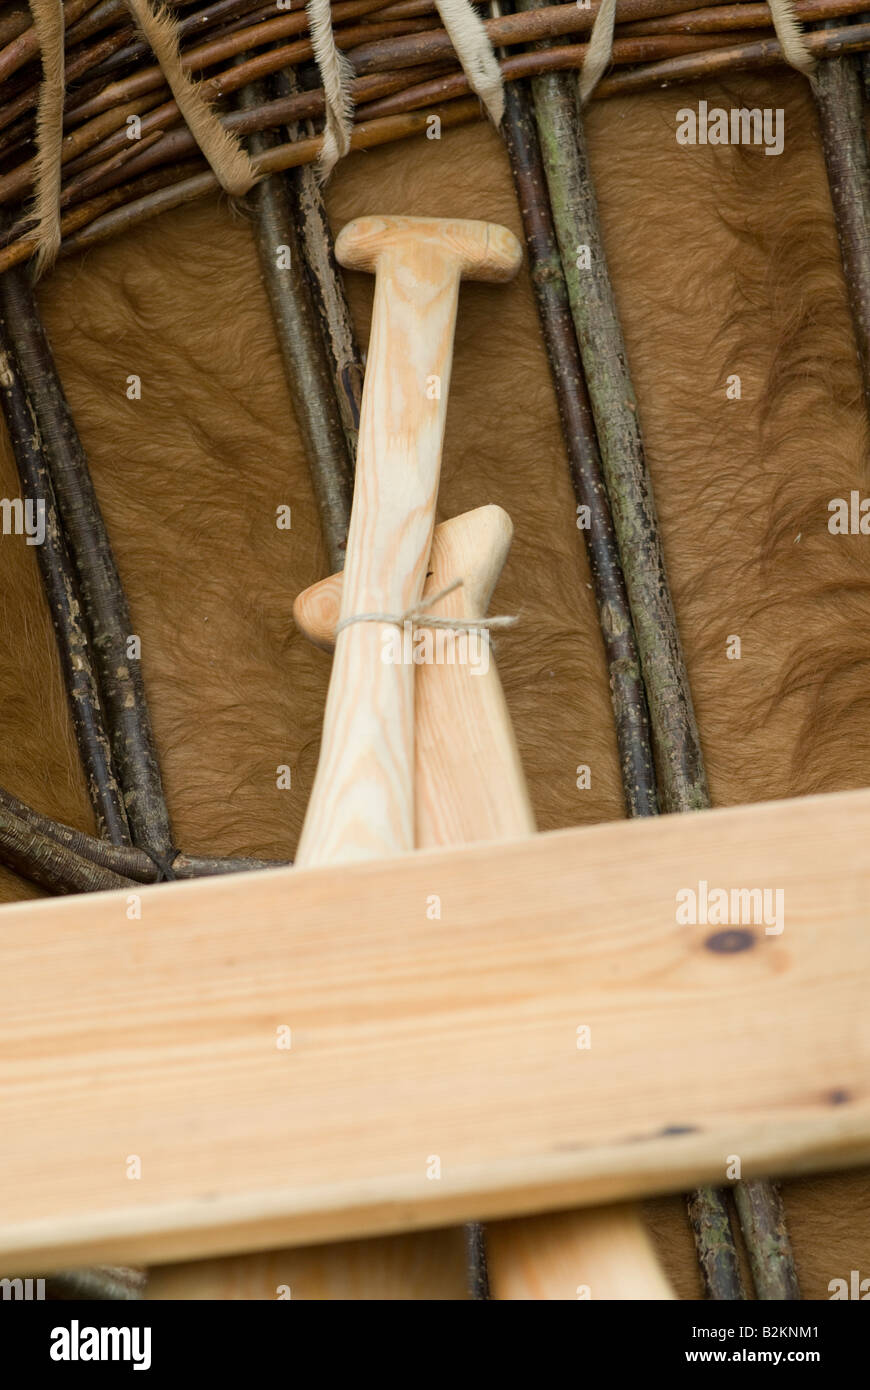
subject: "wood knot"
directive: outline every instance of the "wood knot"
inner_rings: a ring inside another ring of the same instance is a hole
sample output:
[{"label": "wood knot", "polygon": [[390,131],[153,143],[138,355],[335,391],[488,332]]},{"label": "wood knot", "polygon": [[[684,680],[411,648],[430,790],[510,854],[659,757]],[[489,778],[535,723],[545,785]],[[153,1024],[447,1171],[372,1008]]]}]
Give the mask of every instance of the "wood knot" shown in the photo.
[{"label": "wood knot", "polygon": [[731,928],[714,933],[707,938],[704,944],[706,948],[713,952],[720,953],[734,953],[749,949],[755,944],[755,938],[751,930]]}]

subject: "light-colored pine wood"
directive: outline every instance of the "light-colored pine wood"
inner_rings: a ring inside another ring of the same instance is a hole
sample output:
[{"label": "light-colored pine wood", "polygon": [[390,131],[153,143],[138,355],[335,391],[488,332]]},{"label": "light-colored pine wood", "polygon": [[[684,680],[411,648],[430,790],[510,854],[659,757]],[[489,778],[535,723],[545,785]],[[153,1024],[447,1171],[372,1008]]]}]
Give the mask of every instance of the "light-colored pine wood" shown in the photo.
[{"label": "light-colored pine wood", "polygon": [[[520,245],[507,229],[480,222],[409,218],[364,218],[347,225],[337,239],[336,254],[342,265],[375,273],[376,285],[361,412],[355,486],[339,617],[368,613],[400,614],[415,606],[422,592],[434,524],[460,279],[464,277],[499,282],[512,278],[521,263]],[[383,661],[383,625],[361,622],[339,632],[327,700],[318,768],[296,856],[297,866],[362,860],[414,847],[414,666]],[[312,1252],[312,1264],[301,1280],[332,1299],[347,1295],[348,1277],[339,1252]]]},{"label": "light-colored pine wood", "polygon": [[[418,844],[426,846],[526,833],[533,823],[515,739],[493,662],[485,674],[471,675],[468,665],[418,666],[415,679],[415,795]],[[260,1252],[185,1265],[183,1276],[159,1270],[151,1281],[152,1297],[226,1298],[275,1296],[243,1292],[274,1288],[276,1268],[288,1269],[299,1298],[366,1300],[374,1296],[398,1300],[408,1296],[407,1259],[403,1257],[408,1236],[391,1240],[337,1244],[313,1250]],[[463,587],[437,604],[437,614],[472,618],[484,615],[507,554],[514,529],[505,510],[488,505],[436,527],[423,595],[435,595],[457,576],[463,577]],[[414,1248],[416,1297],[464,1299],[467,1295],[464,1242],[460,1231],[446,1241],[444,1231],[417,1236]],[[294,603],[294,618],[310,640],[327,650],[333,650],[341,605],[342,575],[334,575],[305,590]],[[449,749],[445,749],[438,708],[445,698],[448,704]]]},{"label": "light-colored pine wood", "polygon": [[[340,604],[331,624],[330,645],[339,619],[362,613],[402,614],[414,605],[422,593],[434,522],[460,278],[505,281],[516,273],[522,256],[518,242],[506,229],[484,223],[403,218],[366,218],[345,226],[336,243],[336,255],[344,265],[376,273],[376,289],[362,405],[355,487],[343,585],[332,590]],[[414,847],[414,666],[383,662],[383,624],[362,622],[340,632],[330,682],[318,768],[296,857],[297,866],[362,860]],[[343,1248],[295,1256],[296,1282],[318,1298],[366,1297],[375,1277],[362,1260],[347,1268]],[[264,1283],[267,1258],[251,1254],[202,1271],[204,1287],[234,1289]],[[454,1249],[451,1267],[431,1270],[438,1289],[450,1282],[458,1298],[465,1293],[464,1259]],[[187,1297],[197,1296],[198,1271],[188,1269]],[[384,1268],[401,1278],[401,1262],[387,1261]]]},{"label": "light-colored pine wood", "polygon": [[651,1239],[635,1204],[618,1204],[489,1224],[486,1233],[491,1288],[494,1299],[515,1301],[616,1300],[629,1301],[670,1300],[676,1297],[659,1263]]},{"label": "light-colored pine wood", "polygon": [[310,1247],[260,1251],[253,1254],[163,1265],[149,1269],[146,1296],[149,1300],[266,1301],[290,1298],[295,1301],[457,1301],[467,1299],[465,1272],[465,1242],[461,1228],[449,1228]]},{"label": "light-colored pine wood", "polygon": [[[484,637],[432,629],[430,637],[441,660],[416,666],[415,762],[416,844],[422,848],[534,833],[535,824],[515,737],[495,663],[494,646]],[[513,528],[508,514],[499,506],[487,505],[445,522],[435,529],[423,596],[437,595],[458,577],[464,583],[429,609],[433,616],[473,621],[484,617],[511,543]],[[304,591],[294,603],[294,617],[301,630],[317,645],[330,650],[340,613],[342,575],[333,575]]]},{"label": "light-colored pine wood", "polygon": [[[371,217],[349,223],[336,238],[336,254],[342,265],[374,271],[376,278],[372,324],[362,402],[355,486],[342,593],[341,619],[368,613],[403,614],[420,601],[434,523],[460,278],[503,281],[515,275],[522,260],[519,244],[507,229],[483,222]],[[413,746],[413,666],[384,662],[381,623],[361,622],[339,631],[327,700],[318,768],[296,857],[297,865],[349,862],[412,849],[414,842]]]},{"label": "light-colored pine wood", "polygon": [[[864,791],[545,834],[518,841],[404,855],[390,861],[308,870],[282,870],[141,888],[141,920],[128,918],[125,892],[17,904],[0,910],[0,1254],[6,1269],[183,1258],[608,1202],[722,1179],[730,1155],[740,1155],[743,1175],[832,1169],[870,1159],[870,933],[870,792]],[[677,923],[676,893],[700,881],[727,888],[779,887],[785,894],[785,931]],[[278,1050],[276,1029],[292,1027],[292,1050]],[[590,1028],[591,1049],[576,1048],[578,1027]],[[130,1155],[141,1159],[141,1179],[128,1178]]]},{"label": "light-colored pine wood", "polygon": [[[453,663],[419,665],[416,686],[416,796],[418,845],[428,847],[533,834],[535,823],[514,734],[494,659],[483,669],[457,660]],[[673,1296],[637,1208],[626,1206],[490,1225],[486,1236],[492,1296],[501,1300],[576,1298],[580,1287],[598,1299],[667,1299]],[[503,509],[488,505],[436,527],[424,594],[437,595],[458,577],[464,584],[431,606],[433,615],[469,621],[484,618],[512,538],[511,520]],[[340,607],[341,575],[334,575],[300,594],[293,609],[297,624],[319,645],[328,648],[333,639]]]}]

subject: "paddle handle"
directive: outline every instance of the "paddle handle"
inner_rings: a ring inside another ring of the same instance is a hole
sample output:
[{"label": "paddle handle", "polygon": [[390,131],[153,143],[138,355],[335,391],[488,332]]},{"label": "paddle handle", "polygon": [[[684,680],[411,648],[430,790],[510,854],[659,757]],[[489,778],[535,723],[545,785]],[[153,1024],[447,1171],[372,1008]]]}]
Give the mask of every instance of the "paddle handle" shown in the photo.
[{"label": "paddle handle", "polygon": [[359,618],[378,613],[396,619],[416,606],[422,593],[434,524],[460,279],[465,277],[499,281],[515,275],[521,259],[519,244],[507,229],[481,222],[404,218],[367,218],[348,224],[337,239],[336,253],[342,264],[374,271],[376,278],[372,323],[362,401],[355,485],[339,620],[356,620],[339,628],[325,712],[320,758],[296,856],[298,867],[391,856],[414,847],[414,665],[390,660],[383,638],[391,624]]},{"label": "paddle handle", "polygon": [[[467,664],[420,666],[417,696],[417,789],[418,845],[430,846],[535,833],[535,821],[510,719],[494,660],[483,675]],[[582,1210],[495,1224],[487,1227],[488,1270],[493,1297],[498,1300],[559,1300],[572,1299],[665,1300],[674,1298],[636,1205],[625,1204],[606,1208]],[[477,510],[437,528],[431,556],[426,591],[436,593],[461,576],[466,582],[433,607],[432,613],[470,620],[482,618],[506,555],[512,530],[508,516],[498,507]]]}]

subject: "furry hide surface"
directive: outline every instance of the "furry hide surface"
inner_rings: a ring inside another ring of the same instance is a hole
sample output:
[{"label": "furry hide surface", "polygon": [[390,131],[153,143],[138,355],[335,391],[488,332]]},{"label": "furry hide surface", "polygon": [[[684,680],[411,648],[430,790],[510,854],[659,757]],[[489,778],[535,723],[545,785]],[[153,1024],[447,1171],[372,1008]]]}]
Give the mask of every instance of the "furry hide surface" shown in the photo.
[{"label": "furry hide surface", "polygon": [[[870,784],[870,539],[829,533],[829,500],[867,489],[867,435],[857,361],[812,101],[803,78],[782,72],[592,104],[587,123],[608,255],[624,325],[714,802],[716,806]],[[177,844],[190,852],[292,857],[314,772],[330,661],[295,632],[290,607],[297,592],[326,573],[325,553],[246,216],[223,199],[188,207],[56,269],[40,286],[43,313],[106,516],[137,631]],[[467,284],[461,294],[440,503],[442,518],[491,501],[506,507],[516,538],[492,610],[522,615],[517,629],[497,639],[498,659],[541,829],[593,823],[624,815],[608,689],[593,597],[528,275],[506,288]],[[55,818],[89,828],[89,812],[34,555],[20,536],[0,538],[2,784]],[[326,195],[334,228],[367,211],[486,218],[522,233],[506,156],[497,133],[486,124],[350,157],[338,167]],[[831,1279],[870,1272],[870,1177],[856,1173],[787,1183],[784,1194],[805,1298],[826,1299]],[[678,146],[675,113],[701,99],[717,105],[784,108],[784,153],[766,158],[762,146]],[[695,1299],[702,1293],[683,1205],[678,1197],[647,1203],[647,1212],[678,1294]],[[346,277],[362,344],[367,341],[372,279]],[[14,498],[19,485],[4,432],[0,445],[1,493]],[[3,871],[2,901],[37,891]],[[291,505],[292,530],[276,529],[276,508]],[[292,767],[292,788],[279,791],[275,775],[282,764]],[[576,789],[578,764],[591,767],[591,788]],[[141,400],[127,398],[129,376],[141,378]],[[461,1290],[461,1245],[441,1242],[454,1256]],[[740,376],[741,399],[728,399],[726,382]],[[411,1264],[422,1237],[399,1244]],[[731,637],[740,636],[741,659],[727,659]]]}]

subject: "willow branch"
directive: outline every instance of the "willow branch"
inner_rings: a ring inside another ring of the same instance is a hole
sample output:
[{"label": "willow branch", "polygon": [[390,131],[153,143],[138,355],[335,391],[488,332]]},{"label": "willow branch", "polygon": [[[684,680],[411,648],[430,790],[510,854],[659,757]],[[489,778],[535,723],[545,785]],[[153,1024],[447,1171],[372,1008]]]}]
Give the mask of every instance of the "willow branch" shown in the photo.
[{"label": "willow branch", "polygon": [[532,105],[525,84],[512,84],[506,88],[504,130],[523,223],[531,276],[543,338],[552,376],[573,487],[578,505],[588,510],[588,525],[582,529],[604,645],[615,721],[624,796],[629,816],[655,814],[657,802],[648,713],[638,653],[600,457],[551,211]]},{"label": "willow branch", "polygon": [[122,796],[114,770],[110,742],[105,728],[89,635],[82,616],[76,577],[63,532],[35,408],[27,390],[13,344],[23,331],[18,317],[36,310],[19,283],[26,273],[20,266],[0,277],[0,351],[3,369],[0,373],[0,396],[25,499],[43,511],[44,539],[35,549],[55,633],[75,733],[99,832],[118,844],[129,843],[130,834]]},{"label": "willow branch", "polygon": [[[679,56],[606,77],[597,86],[595,96],[599,99],[627,95],[676,83],[689,82],[727,72],[769,67],[783,63],[782,49],[775,37],[731,46],[702,54]],[[870,24],[853,24],[829,31],[804,31],[803,38],[814,57],[827,60],[849,53],[857,53],[870,47]]]},{"label": "willow branch", "polygon": [[744,1179],[734,1187],[734,1197],[749,1255],[752,1274],[758,1300],[781,1301],[800,1300],[801,1296],[796,1273],[794,1259],[779,1188],[777,1184],[755,1179]]},{"label": "willow branch", "polygon": [[128,642],[134,630],[85,456],[27,280],[24,275],[0,279],[8,332],[44,446],[48,468],[76,572],[82,605],[92,641],[97,678],[130,828],[136,845],[163,856],[172,849],[170,828],[147,706],[139,659],[128,652]]},{"label": "willow branch", "polygon": [[[608,271],[576,91],[576,81],[559,73],[533,79],[532,86],[547,183],[575,328],[585,372],[647,693],[664,810],[700,809],[709,803],[698,732],[669,586],[634,392],[615,297]],[[577,268],[577,247],[588,247],[589,269]]]},{"label": "willow branch", "polygon": [[[147,192],[133,184],[103,195],[70,211],[61,223],[64,239],[60,255],[70,254],[110,239],[121,231],[140,225],[163,212],[219,191],[219,184],[210,170],[189,174],[182,169],[167,172],[157,170]],[[438,117],[444,129],[482,119],[477,99],[452,102],[427,113],[416,112],[361,124],[352,132],[351,149],[372,148],[425,132],[430,115]],[[279,146],[255,159],[256,166],[264,174],[313,162],[319,155],[323,139],[318,136]],[[0,270],[28,259],[35,247],[34,241],[26,236],[0,250]]]},{"label": "willow branch", "polygon": [[856,62],[847,56],[820,64],[810,81],[816,104],[830,192],[862,375],[866,407],[870,411],[870,173],[861,76]]},{"label": "willow branch", "polygon": [[[256,239],[260,263],[278,339],[286,380],[309,466],[332,570],[343,568],[353,482],[352,462],[348,453],[329,366],[306,275],[304,259],[286,183],[275,175],[262,179],[249,194],[256,213]],[[262,157],[270,148],[268,136],[255,133],[249,142],[253,157]],[[262,89],[244,89],[239,96],[241,106],[263,99]]]},{"label": "willow branch", "polygon": [[[81,190],[95,185],[101,188],[114,176],[119,156],[123,156],[124,169],[137,175],[162,163],[198,155],[198,147],[188,128],[180,122],[180,115],[173,103],[164,103],[141,118],[142,139],[132,143],[124,130],[118,130],[67,166],[68,179],[62,191],[61,206],[65,208],[77,201]],[[322,115],[324,110],[323,90],[319,88],[312,91],[300,90],[291,95],[256,103],[244,109],[227,113],[220,119],[224,128],[237,135],[276,129],[288,123]],[[356,102],[365,102],[398,91],[407,85],[407,75],[403,72],[370,75],[351,82],[351,92]],[[444,72],[444,65],[430,65],[425,74],[434,75]],[[82,173],[92,169],[85,179]]]},{"label": "willow branch", "polygon": [[0,856],[5,864],[23,877],[56,894],[101,891],[126,888],[136,885],[132,879],[101,866],[69,849],[0,805]]},{"label": "willow branch", "polygon": [[[303,165],[288,172],[286,177],[293,220],[298,229],[299,240],[311,289],[313,304],[331,373],[333,388],[338,405],[351,471],[355,465],[364,370],[360,351],[340,269],[335,258],[333,241],[319,180],[312,165]],[[295,73],[288,70],[277,75],[276,87],[288,101],[302,95]],[[291,140],[301,138],[303,128],[294,122],[286,131]],[[310,123],[303,130],[310,137],[315,133]],[[376,79],[364,78],[358,82],[368,82]],[[393,74],[393,83],[401,76]],[[349,525],[349,511],[345,521]]]},{"label": "willow branch", "polygon": [[[0,81],[5,80],[38,55],[39,46],[34,27],[31,25],[19,35],[10,41],[0,52]],[[94,6],[98,0],[66,0],[64,7],[65,22],[68,26]]]},{"label": "willow branch", "polygon": [[[464,73],[460,70],[406,86],[393,95],[360,105],[356,114],[361,121],[424,107],[434,102],[445,101],[469,94],[470,88]],[[732,46],[732,39],[728,36],[689,36],[677,35],[615,40],[612,51],[612,64],[617,65],[645,62],[659,58],[664,54],[707,53],[718,46]],[[502,58],[499,65],[506,82],[561,70],[578,71],[585,60],[589,45],[582,44],[538,50]]]},{"label": "willow branch", "polygon": [[706,1297],[718,1301],[744,1301],[747,1296],[741,1273],[730,1218],[727,1191],[702,1187],[687,1197],[687,1207],[703,1281]]}]

